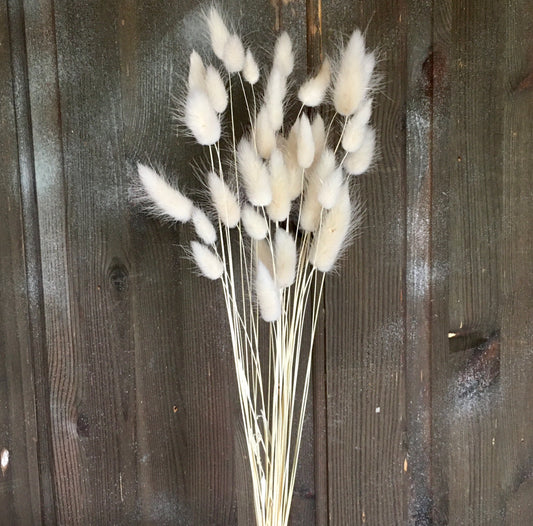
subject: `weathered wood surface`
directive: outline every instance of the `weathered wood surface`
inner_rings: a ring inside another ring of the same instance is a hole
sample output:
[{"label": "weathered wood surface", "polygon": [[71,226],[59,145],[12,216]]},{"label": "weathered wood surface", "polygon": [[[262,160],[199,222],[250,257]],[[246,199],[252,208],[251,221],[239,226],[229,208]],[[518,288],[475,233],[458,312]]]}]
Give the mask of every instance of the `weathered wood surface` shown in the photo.
[{"label": "weathered wood surface", "polygon": [[[0,136],[0,449],[10,450],[10,463],[0,481],[0,524],[118,524],[249,525],[253,523],[246,459],[220,290],[192,274],[179,246],[191,237],[187,228],[165,228],[130,205],[128,191],[135,161],[153,161],[197,188],[188,163],[198,153],[184,137],[175,138],[170,110],[192,46],[199,43],[196,20],[203,2],[6,0],[0,8],[1,126]],[[227,11],[249,41],[260,47],[280,29],[288,29],[300,50],[299,73],[301,77],[357,25],[365,30],[369,45],[379,48],[382,78],[373,120],[379,132],[380,155],[373,171],[357,181],[368,210],[362,236],[353,244],[338,275],[328,279],[315,357],[314,377],[291,524],[346,525],[529,525],[533,519],[532,343],[533,339],[533,213],[531,175],[533,164],[533,9],[530,2],[334,1],[251,2],[232,2]]]}]

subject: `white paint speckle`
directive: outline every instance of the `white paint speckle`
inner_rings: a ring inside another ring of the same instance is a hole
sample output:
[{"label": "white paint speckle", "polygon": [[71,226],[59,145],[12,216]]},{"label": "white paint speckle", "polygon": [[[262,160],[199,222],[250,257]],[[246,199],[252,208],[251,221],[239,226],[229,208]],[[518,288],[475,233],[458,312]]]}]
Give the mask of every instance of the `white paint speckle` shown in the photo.
[{"label": "white paint speckle", "polygon": [[4,447],[1,451],[0,456],[0,465],[2,473],[2,475],[4,475],[8,467],[9,463],[9,451],[5,448]]}]

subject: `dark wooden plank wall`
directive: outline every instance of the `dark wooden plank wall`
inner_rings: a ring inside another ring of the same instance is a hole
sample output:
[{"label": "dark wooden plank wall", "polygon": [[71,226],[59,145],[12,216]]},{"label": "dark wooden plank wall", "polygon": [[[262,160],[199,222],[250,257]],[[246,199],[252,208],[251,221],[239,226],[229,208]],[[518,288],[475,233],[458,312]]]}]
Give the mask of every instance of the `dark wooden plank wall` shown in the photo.
[{"label": "dark wooden plank wall", "polygon": [[[179,246],[191,237],[188,229],[163,227],[130,206],[128,189],[136,160],[155,162],[196,187],[188,163],[198,152],[184,137],[176,139],[170,110],[192,46],[199,43],[197,16],[204,3],[166,0],[60,1],[5,0],[0,7],[1,126],[0,133],[0,447],[10,451],[10,464],[0,479],[0,524],[118,524],[249,525],[253,522],[244,443],[220,292],[216,286],[193,276]],[[299,78],[356,26],[365,29],[369,45],[379,48],[381,80],[374,118],[380,140],[380,156],[373,170],[357,182],[368,209],[363,234],[350,249],[341,273],[327,280],[323,319],[315,351],[314,379],[291,524],[372,525],[527,525],[533,523],[533,359],[533,252],[532,227],[533,9],[530,2],[397,0],[256,2],[243,0],[229,4],[226,11],[245,37],[259,48],[282,27],[289,30],[299,51]]]}]

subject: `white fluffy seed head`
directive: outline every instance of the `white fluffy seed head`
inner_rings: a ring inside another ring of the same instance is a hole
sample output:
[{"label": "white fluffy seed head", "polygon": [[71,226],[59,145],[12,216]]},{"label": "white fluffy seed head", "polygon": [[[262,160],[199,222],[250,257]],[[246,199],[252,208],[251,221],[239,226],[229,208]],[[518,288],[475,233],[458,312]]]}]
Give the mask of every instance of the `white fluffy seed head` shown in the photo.
[{"label": "white fluffy seed head", "polygon": [[289,287],[294,282],[295,278],[297,255],[297,251],[296,244],[291,234],[284,229],[278,228],[275,235],[274,247],[275,259],[275,266],[276,280],[278,287],[283,288]]},{"label": "white fluffy seed head", "polygon": [[300,88],[298,92],[298,97],[302,104],[311,107],[315,107],[319,105],[323,102],[328,87],[330,82],[330,62],[326,57],[317,75],[307,80]]},{"label": "white fluffy seed head", "polygon": [[231,229],[238,224],[240,217],[240,208],[236,196],[223,180],[213,172],[210,172],[208,176],[208,187],[210,191],[211,199],[214,207],[222,223]]},{"label": "white fluffy seed head", "polygon": [[228,101],[228,97],[224,83],[218,70],[216,70],[213,66],[209,65],[206,71],[205,78],[205,88],[210,102],[214,110],[218,113],[223,113],[227,107]]},{"label": "white fluffy seed head", "polygon": [[359,30],[355,30],[341,56],[339,68],[335,80],[333,91],[333,100],[336,111],[341,115],[348,116],[354,113],[366,95],[369,89],[375,62],[374,53],[365,53],[365,45],[363,35]]},{"label": "white fluffy seed head", "polygon": [[294,66],[294,57],[292,47],[292,42],[287,32],[282,32],[277,39],[274,49],[274,53],[273,68],[277,68],[286,78],[292,73]]},{"label": "white fluffy seed head", "polygon": [[367,171],[371,164],[374,156],[375,146],[375,132],[372,128],[367,126],[362,141],[361,145],[358,150],[348,154],[345,159],[343,165],[346,171],[351,175],[360,175]]},{"label": "white fluffy seed head", "polygon": [[289,182],[287,169],[284,161],[282,152],[278,149],[274,149],[271,155],[269,164],[270,170],[270,184],[272,192],[272,200],[266,209],[269,216],[272,221],[280,222],[286,220],[290,213],[291,207],[291,201],[288,190]]},{"label": "white fluffy seed head", "polygon": [[325,127],[324,122],[320,114],[317,114],[315,117],[311,126],[312,130],[312,134],[315,147],[315,151],[314,162],[316,162],[320,157],[324,149],[326,140]]},{"label": "white fluffy seed head", "polygon": [[360,148],[362,144],[367,128],[367,125],[371,116],[372,100],[370,99],[365,99],[355,114],[350,117],[345,127],[342,140],[342,146],[345,151],[349,152],[353,152]]},{"label": "white fluffy seed head", "polygon": [[206,246],[196,241],[191,242],[192,253],[195,261],[202,275],[212,280],[217,280],[222,276],[224,269],[223,263],[219,257]]},{"label": "white fluffy seed head", "polygon": [[266,107],[272,128],[277,132],[283,124],[283,102],[287,91],[286,82],[286,78],[278,68],[272,68],[271,72],[269,76],[264,96],[264,106]]},{"label": "white fluffy seed head", "polygon": [[137,167],[139,178],[142,185],[143,194],[142,201],[148,201],[150,210],[166,219],[183,222],[187,222],[190,220],[193,207],[192,201],[174,188],[162,177],[149,167],[139,163]]},{"label": "white fluffy seed head", "polygon": [[343,175],[342,168],[338,167],[322,180],[322,184],[318,194],[318,200],[322,207],[327,210],[331,209],[337,201],[343,182]]},{"label": "white fluffy seed head", "polygon": [[197,141],[201,145],[211,145],[215,143],[220,139],[221,129],[219,118],[212,105],[206,93],[201,90],[195,89],[190,91],[187,97],[185,108],[185,123]]},{"label": "white fluffy seed head", "polygon": [[252,205],[257,206],[266,206],[271,203],[272,195],[269,180],[269,176],[267,168],[257,154],[252,144],[247,139],[243,138],[240,142],[237,150],[238,168],[242,178],[247,196]]},{"label": "white fluffy seed head", "polygon": [[342,188],[337,202],[333,208],[326,214],[319,231],[315,235],[310,251],[309,258],[310,263],[322,272],[327,272],[333,269],[339,255],[343,248],[349,234],[352,223],[352,208],[350,200],[348,184],[344,184]]},{"label": "white fluffy seed head", "polygon": [[224,65],[229,73],[237,73],[243,69],[245,62],[245,51],[241,40],[236,34],[230,35],[225,44],[222,58]]},{"label": "white fluffy seed head", "polygon": [[243,76],[246,81],[252,85],[256,84],[259,80],[260,74],[259,68],[255,60],[251,51],[247,48],[245,56],[245,60],[243,70]]},{"label": "white fluffy seed head", "polygon": [[323,181],[335,170],[335,156],[332,150],[325,149],[313,170],[307,173],[306,184],[300,217],[300,226],[304,231],[315,232],[319,226],[322,206],[319,200],[319,196]]},{"label": "white fluffy seed head", "polygon": [[241,212],[242,223],[247,234],[254,240],[261,240],[265,238],[268,230],[268,225],[266,219],[252,207],[248,205],[245,205]]},{"label": "white fluffy seed head", "polygon": [[197,52],[193,50],[190,56],[190,60],[188,80],[188,85],[189,91],[195,90],[205,90],[205,82],[206,70],[202,60],[200,56]]},{"label": "white fluffy seed head", "polygon": [[284,146],[284,159],[287,170],[288,178],[288,196],[291,201],[297,198],[301,194],[303,187],[303,171],[298,162],[298,142],[300,121],[298,118],[295,122],[290,131]]},{"label": "white fluffy seed head", "polygon": [[256,144],[259,155],[265,159],[269,158],[273,150],[276,146],[276,135],[271,125],[267,110],[265,106],[263,106],[257,116],[256,123],[254,131]]},{"label": "white fluffy seed head", "polygon": [[223,56],[226,43],[230,36],[230,34],[222,18],[215,7],[211,7],[206,16],[206,20],[210,36],[212,49],[215,54],[219,59],[223,60]]},{"label": "white fluffy seed head", "polygon": [[192,216],[191,218],[197,235],[205,244],[210,245],[215,243],[217,239],[216,231],[212,223],[205,213],[199,208],[195,207],[192,212]]},{"label": "white fluffy seed head", "polygon": [[256,271],[256,293],[260,314],[263,320],[267,322],[273,322],[279,319],[281,312],[281,302],[280,291],[267,268],[261,261],[258,261]]},{"label": "white fluffy seed head", "polygon": [[297,147],[297,157],[299,166],[305,169],[310,167],[314,160],[315,150],[313,135],[310,122],[306,114],[303,114],[300,119],[298,132]]}]

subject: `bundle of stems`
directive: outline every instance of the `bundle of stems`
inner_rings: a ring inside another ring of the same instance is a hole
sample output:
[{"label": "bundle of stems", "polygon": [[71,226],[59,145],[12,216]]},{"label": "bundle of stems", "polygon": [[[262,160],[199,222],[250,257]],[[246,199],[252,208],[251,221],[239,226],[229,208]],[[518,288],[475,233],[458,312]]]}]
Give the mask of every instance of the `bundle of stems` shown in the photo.
[{"label": "bundle of stems", "polygon": [[[152,212],[168,220],[193,224],[198,240],[192,241],[189,253],[203,276],[221,283],[228,321],[253,490],[255,517],[258,526],[284,526],[288,523],[311,375],[312,345],[317,326],[325,276],[331,271],[361,222],[362,208],[353,189],[355,178],[370,167],[375,147],[375,133],[370,124],[375,55],[366,51],[363,35],[356,29],[333,64],[326,58],[315,76],[305,80],[296,93],[301,108],[291,124],[287,112],[288,78],[295,67],[292,43],[287,33],[280,34],[275,44],[272,63],[262,90],[257,89],[261,73],[253,54],[229,28],[216,8],[210,8],[203,17],[219,67],[207,65],[196,51],[191,52],[186,95],[180,112],[184,125],[198,143],[206,148],[208,167],[204,175],[210,208],[206,213],[165,178],[148,166],[138,164],[140,194]],[[236,100],[244,100],[248,131],[238,139],[238,131]],[[224,123],[229,125],[224,148],[222,139]],[[322,116],[329,115],[327,127]]]}]

